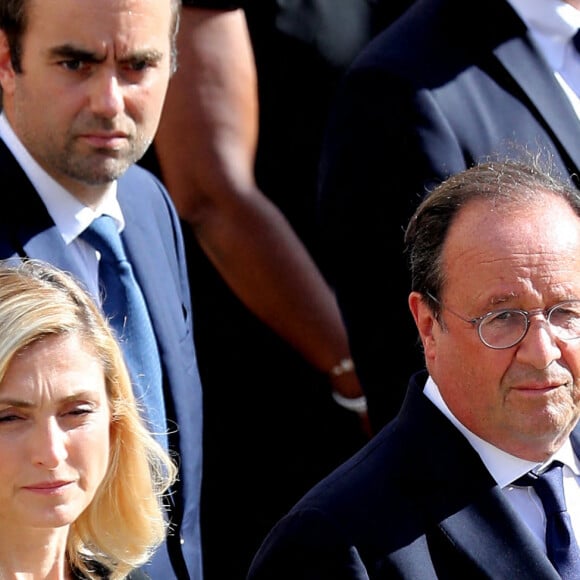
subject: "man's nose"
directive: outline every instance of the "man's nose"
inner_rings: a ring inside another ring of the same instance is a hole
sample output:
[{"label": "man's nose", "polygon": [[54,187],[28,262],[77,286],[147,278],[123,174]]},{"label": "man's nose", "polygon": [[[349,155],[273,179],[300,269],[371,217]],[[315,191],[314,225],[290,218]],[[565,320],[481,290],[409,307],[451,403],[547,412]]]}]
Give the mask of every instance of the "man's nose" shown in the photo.
[{"label": "man's nose", "polygon": [[120,83],[118,76],[115,71],[105,68],[97,73],[91,80],[92,84],[91,89],[91,107],[94,113],[105,118],[111,118],[117,115],[124,107],[124,93],[122,83]]},{"label": "man's nose", "polygon": [[538,312],[530,315],[529,326],[526,334],[520,344],[516,355],[519,361],[533,366],[534,368],[541,369],[547,368],[554,360],[561,358],[561,351],[558,344],[558,340],[551,325],[542,312]]}]

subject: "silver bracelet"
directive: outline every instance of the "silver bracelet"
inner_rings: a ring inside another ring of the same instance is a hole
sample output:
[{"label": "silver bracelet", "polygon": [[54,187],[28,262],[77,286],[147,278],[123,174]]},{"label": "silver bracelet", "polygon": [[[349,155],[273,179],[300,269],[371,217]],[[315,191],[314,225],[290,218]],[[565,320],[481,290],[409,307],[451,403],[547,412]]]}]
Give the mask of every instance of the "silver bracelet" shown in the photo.
[{"label": "silver bracelet", "polygon": [[335,402],[340,406],[348,410],[361,414],[367,412],[367,401],[365,395],[354,398],[348,398],[343,396],[335,391],[332,391],[332,397]]},{"label": "silver bracelet", "polygon": [[331,375],[337,377],[342,375],[346,373],[354,371],[355,367],[352,358],[342,358],[336,365],[332,367],[330,371],[329,371]]}]

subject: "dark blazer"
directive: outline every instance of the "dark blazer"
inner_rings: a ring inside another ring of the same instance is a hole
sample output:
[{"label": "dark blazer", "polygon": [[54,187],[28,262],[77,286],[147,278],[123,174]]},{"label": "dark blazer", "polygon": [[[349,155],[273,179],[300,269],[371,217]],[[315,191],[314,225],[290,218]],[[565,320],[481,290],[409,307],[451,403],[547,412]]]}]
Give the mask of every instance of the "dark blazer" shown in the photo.
[{"label": "dark blazer", "polygon": [[[544,159],[552,158],[556,169],[566,176],[580,171],[580,124],[567,98],[537,50],[525,26],[505,0],[489,0],[475,18],[465,0],[417,0],[395,23],[371,41],[350,69],[341,87],[329,123],[321,160],[319,209],[325,250],[322,266],[334,287],[345,319],[358,372],[368,398],[371,421],[379,428],[394,416],[401,403],[408,376],[423,365],[416,329],[406,305],[410,282],[403,246],[403,230],[427,188],[489,156],[523,158],[541,152]],[[397,364],[386,369],[384,355],[395,343]]]},{"label": "dark blazer", "polygon": [[[167,542],[177,579],[202,579],[199,528],[199,499],[201,480],[202,442],[202,408],[201,387],[194,348],[190,297],[180,225],[167,193],[158,180],[140,167],[133,166],[118,181],[118,198],[127,223],[121,237],[147,302],[159,347],[163,369],[166,406],[168,415],[178,427],[178,432],[170,440],[171,447],[179,452],[180,479],[172,505],[171,517],[175,527]],[[52,263],[79,276],[64,243],[38,194],[4,143],[0,140],[0,162],[1,188],[5,199],[11,199],[16,206],[0,215],[0,259],[15,256],[38,258]],[[171,572],[166,569],[156,576],[156,560],[154,556],[152,569],[147,572],[156,580],[170,580]]]},{"label": "dark blazer", "polygon": [[[359,452],[309,492],[273,530],[254,559],[248,578],[252,580],[375,580],[391,578],[452,580],[489,578],[495,580],[555,580],[559,577],[531,532],[510,505],[474,450],[464,437],[422,393],[427,374],[422,372],[412,378],[407,395],[399,415]],[[572,434],[575,452],[580,453],[580,428]]]}]

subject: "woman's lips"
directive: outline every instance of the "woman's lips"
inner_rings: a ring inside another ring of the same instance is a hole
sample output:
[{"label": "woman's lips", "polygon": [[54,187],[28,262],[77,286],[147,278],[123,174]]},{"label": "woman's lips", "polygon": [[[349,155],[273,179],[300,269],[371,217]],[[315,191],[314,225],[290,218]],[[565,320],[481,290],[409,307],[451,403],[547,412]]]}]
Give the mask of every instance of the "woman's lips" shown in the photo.
[{"label": "woman's lips", "polygon": [[46,494],[50,494],[57,493],[62,491],[72,483],[72,481],[51,481],[49,482],[39,482],[24,486],[25,490],[35,493]]}]

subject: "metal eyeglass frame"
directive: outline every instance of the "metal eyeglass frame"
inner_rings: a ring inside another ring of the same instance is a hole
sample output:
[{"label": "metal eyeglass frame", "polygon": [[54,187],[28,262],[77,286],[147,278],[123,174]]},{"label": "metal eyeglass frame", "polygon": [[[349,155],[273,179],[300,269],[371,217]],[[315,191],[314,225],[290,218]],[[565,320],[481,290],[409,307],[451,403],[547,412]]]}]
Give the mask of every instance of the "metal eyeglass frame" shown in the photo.
[{"label": "metal eyeglass frame", "polygon": [[[527,311],[522,309],[502,309],[488,312],[481,316],[469,319],[451,309],[429,292],[424,293],[442,308],[448,311],[463,321],[477,328],[478,336],[482,343],[489,348],[496,350],[502,350],[510,348],[520,343],[525,337],[529,329],[531,316],[542,314],[550,329],[553,335],[565,341],[580,338],[580,336],[568,338],[568,339],[561,337],[551,324],[550,319],[553,311],[565,304],[572,303],[580,303],[579,299],[572,299],[560,302],[548,308],[538,308]],[[504,313],[515,313],[523,315],[525,319],[525,326],[520,337],[516,340],[509,344],[504,346],[495,346],[486,341],[483,337],[481,331],[482,324],[491,317],[499,315]]]}]

